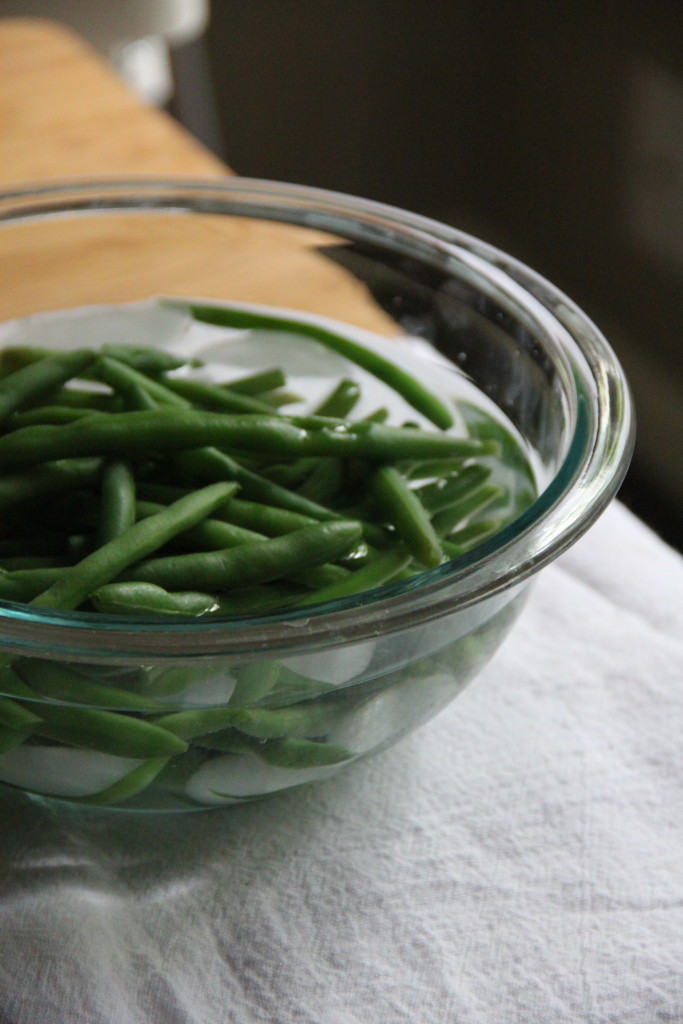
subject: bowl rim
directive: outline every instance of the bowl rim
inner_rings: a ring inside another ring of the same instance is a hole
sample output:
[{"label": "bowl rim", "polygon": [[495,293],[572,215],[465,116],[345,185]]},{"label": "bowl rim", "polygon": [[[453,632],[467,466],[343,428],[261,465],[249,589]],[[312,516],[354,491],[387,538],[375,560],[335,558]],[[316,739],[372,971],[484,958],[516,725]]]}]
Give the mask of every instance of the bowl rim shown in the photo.
[{"label": "bowl rim", "polygon": [[459,267],[462,275],[526,318],[555,350],[575,419],[574,434],[562,467],[528,510],[494,536],[465,555],[399,583],[390,584],[336,602],[251,616],[167,622],[152,618],[106,617],[99,613],[63,612],[0,601],[4,647],[21,652],[41,648],[53,657],[122,659],[122,655],[152,660],[256,654],[338,646],[414,626],[518,587],[573,544],[596,520],[615,495],[627,470],[634,444],[635,422],[629,386],[616,354],[592,320],[558,288],[516,258],[471,235],[430,218],[383,203],[317,187],[243,177],[194,179],[145,177],[83,178],[35,183],[0,192],[0,225],[39,217],[138,210],[151,214],[191,209],[193,213],[248,216],[321,230],[358,241],[370,241],[435,260],[445,268]]}]

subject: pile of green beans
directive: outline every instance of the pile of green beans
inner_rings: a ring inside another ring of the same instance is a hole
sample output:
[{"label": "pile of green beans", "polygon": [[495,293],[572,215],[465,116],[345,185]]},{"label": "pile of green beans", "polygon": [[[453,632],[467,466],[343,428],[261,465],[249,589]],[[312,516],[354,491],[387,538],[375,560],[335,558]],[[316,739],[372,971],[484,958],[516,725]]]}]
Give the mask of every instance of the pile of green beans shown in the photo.
[{"label": "pile of green beans", "polygon": [[[196,365],[158,349],[125,344],[62,352],[16,347],[0,352],[0,600],[59,610],[162,619],[254,615],[348,598],[435,567],[462,554],[500,529],[533,498],[533,479],[516,445],[502,426],[479,411],[460,417],[461,431],[453,430],[458,412],[404,370],[345,337],[282,319],[202,306],[191,309],[196,319],[220,325],[294,331],[330,348],[375,375],[432,425],[389,425],[384,407],[359,419],[352,416],[362,394],[352,375],[332,382],[326,399],[296,415],[282,411],[300,399],[289,392],[285,371],[277,366],[217,383],[206,383]],[[141,762],[88,802],[106,804],[129,800],[154,782],[177,786],[208,758],[241,753],[285,769],[335,765],[354,755],[326,738],[331,720],[325,683],[292,676],[282,665],[244,667],[226,707],[164,713],[167,698],[181,697],[194,681],[190,668],[149,674],[137,689],[94,679],[79,669],[25,657],[4,658],[0,672],[0,757],[23,744],[82,749]],[[512,496],[495,475],[501,458],[526,484]],[[257,706],[267,694],[274,707]]]}]

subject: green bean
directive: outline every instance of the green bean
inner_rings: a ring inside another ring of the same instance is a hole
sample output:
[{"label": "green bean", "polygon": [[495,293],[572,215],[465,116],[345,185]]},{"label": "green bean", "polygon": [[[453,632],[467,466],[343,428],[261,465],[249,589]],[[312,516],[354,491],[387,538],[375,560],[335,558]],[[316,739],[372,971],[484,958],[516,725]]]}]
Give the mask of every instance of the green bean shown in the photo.
[{"label": "green bean", "polygon": [[450,533],[448,537],[442,540],[443,547],[449,558],[457,557],[500,530],[500,520],[481,520],[469,524],[456,531]]},{"label": "green bean", "polygon": [[[212,670],[201,663],[189,665],[185,664],[150,668],[145,672],[142,685],[145,694],[161,698],[182,693],[198,685],[204,685]],[[218,673],[222,674],[223,669],[216,669]]]},{"label": "green bean", "polygon": [[296,606],[305,606],[347,597],[370,590],[388,583],[410,564],[412,555],[406,548],[400,546],[379,554],[373,559],[351,574],[345,580],[341,580],[302,597],[296,602]]},{"label": "green bean", "polygon": [[247,395],[232,391],[227,385],[221,386],[192,380],[180,379],[167,379],[165,383],[169,390],[190,402],[193,406],[203,409],[240,413],[264,413],[270,415],[273,408],[267,403]]},{"label": "green bean", "polygon": [[354,753],[342,745],[291,737],[252,742],[251,751],[267,763],[284,768],[300,768],[339,764],[354,757]]},{"label": "green bean", "polygon": [[338,710],[332,705],[324,705],[313,702],[307,705],[301,704],[278,708],[251,707],[234,710],[233,727],[251,736],[262,739],[291,738],[315,738],[326,734],[338,716]]},{"label": "green bean", "polygon": [[131,366],[116,359],[108,357],[100,357],[95,362],[91,370],[97,379],[105,382],[125,397],[132,391],[135,400],[139,390],[148,395],[155,402],[162,406],[170,406],[185,409],[191,408],[191,403],[167,387]]},{"label": "green bean", "polygon": [[288,488],[297,488],[303,483],[320,461],[319,457],[313,456],[307,456],[290,462],[274,464],[263,469],[263,473],[267,478],[275,483]]},{"label": "green bean", "polygon": [[217,614],[223,616],[244,616],[280,610],[293,604],[302,593],[302,589],[289,583],[272,583],[265,585],[257,585],[249,587],[244,587],[234,591],[217,595],[218,603]]},{"label": "green bean", "polygon": [[122,574],[122,578],[152,582],[169,589],[183,589],[193,585],[209,591],[250,585],[288,577],[291,573],[311,569],[315,566],[334,561],[360,540],[361,532],[359,525],[353,522],[340,521],[318,524],[283,536],[220,551],[212,551],[151,559],[138,563]]},{"label": "green bean", "polygon": [[238,673],[235,687],[228,703],[233,706],[241,706],[247,704],[254,704],[268,694],[277,683],[281,670],[281,663],[276,661],[262,661],[244,666]]},{"label": "green bean", "polygon": [[89,388],[76,387],[76,382],[72,381],[66,385],[54,389],[47,397],[48,404],[86,410],[92,412],[119,412],[121,407],[118,397],[111,391],[106,392]]},{"label": "green bean", "polygon": [[90,596],[90,601],[98,612],[115,615],[130,615],[176,617],[196,617],[218,611],[220,605],[215,595],[194,591],[170,592],[155,584],[135,581],[105,584],[93,591]]},{"label": "green bean", "polygon": [[100,350],[103,354],[129,366],[146,375],[163,373],[175,370],[188,365],[197,367],[202,365],[200,360],[189,360],[184,357],[173,354],[166,350],[149,346],[141,346],[113,343],[105,343]]},{"label": "green bean", "polygon": [[354,754],[345,747],[331,743],[295,738],[280,738],[265,740],[258,739],[228,728],[218,733],[210,733],[195,738],[194,742],[209,749],[231,753],[252,753],[267,763],[284,768],[302,768],[338,764],[353,758]]},{"label": "green bean", "polygon": [[159,403],[152,397],[148,391],[138,385],[137,383],[131,382],[127,388],[124,398],[125,411],[152,411],[159,408]]},{"label": "green bean", "polygon": [[10,572],[0,571],[0,600],[26,603],[30,601],[57,581],[64,575],[64,567],[52,567],[54,568],[30,569],[17,570]]},{"label": "green bean", "polygon": [[0,692],[13,698],[17,698],[23,700],[40,701],[41,699],[38,694],[33,690],[20,678],[9,664],[6,662],[0,664]]},{"label": "green bean", "polygon": [[315,521],[323,521],[341,518],[338,513],[310,501],[254,472],[250,471],[226,454],[213,447],[203,447],[179,453],[173,460],[180,469],[203,480],[217,480],[228,479],[235,480],[240,486],[240,494],[250,499],[308,516]]},{"label": "green bean", "polygon": [[77,459],[64,459],[39,465],[29,470],[22,471],[0,477],[0,512],[16,505],[30,500],[54,495],[93,483],[98,479],[102,466],[102,459],[89,457]]},{"label": "green bean", "polygon": [[223,386],[228,388],[232,391],[243,394],[257,397],[262,394],[286,386],[286,378],[282,368],[269,368],[226,382]]},{"label": "green bean", "polygon": [[123,460],[114,460],[105,464],[102,472],[101,491],[100,519],[97,532],[96,543],[100,546],[120,536],[133,526],[136,520],[136,482],[130,464]]},{"label": "green bean", "polygon": [[449,535],[455,528],[464,523],[467,518],[479,512],[501,496],[502,489],[496,485],[490,484],[484,484],[458,501],[434,515],[432,522],[436,533],[441,537]]},{"label": "green bean", "polygon": [[23,730],[19,730],[2,725],[0,725],[0,755],[5,754],[16,747],[21,745],[30,735],[30,731]]},{"label": "green bean", "polygon": [[379,507],[380,514],[388,519],[413,556],[424,566],[433,567],[440,564],[445,558],[437,533],[432,525],[429,515],[417,496],[394,466],[384,466],[375,471],[372,481],[372,488]]},{"label": "green bean", "polygon": [[[190,542],[200,549],[222,550],[244,544],[267,540],[267,536],[253,531],[238,527],[218,519],[209,518],[177,537],[178,542]],[[305,586],[315,588],[328,585],[332,582],[346,578],[348,571],[339,566],[328,564],[289,573],[288,578]],[[160,512],[164,506],[151,502],[137,502],[138,514],[143,517]],[[306,520],[304,525],[317,525],[314,520]],[[174,606],[174,602],[166,601],[170,611]],[[214,601],[214,610],[219,610]],[[202,602],[197,601],[199,608]]]},{"label": "green bean", "polygon": [[36,406],[13,414],[12,419],[12,426],[16,429],[26,426],[39,425],[61,425],[82,420],[91,416],[101,414],[98,410],[56,404]]},{"label": "green bean", "polygon": [[52,389],[77,375],[87,367],[94,360],[94,352],[84,349],[52,354],[24,366],[8,376],[0,379],[0,424],[5,423],[9,416],[22,406],[40,396],[49,393]]},{"label": "green bean", "polygon": [[[221,520],[267,536],[281,535],[306,526],[315,524],[318,520],[311,516],[270,505],[238,498],[231,498],[213,514],[212,518]],[[184,493],[182,489],[159,485],[142,483],[139,488],[140,495],[151,502],[166,503],[175,500]]]},{"label": "green bean", "polygon": [[0,696],[0,724],[18,731],[26,730],[30,730],[41,721],[40,717],[22,706],[9,697]]},{"label": "green bean", "polygon": [[0,350],[0,366],[3,372],[3,376],[8,376],[14,373],[19,369],[42,360],[55,354],[53,349],[29,345],[21,346],[8,346]]},{"label": "green bean", "polygon": [[508,430],[482,409],[472,403],[460,401],[457,406],[465,421],[469,435],[479,440],[494,441],[498,446],[498,460],[513,469],[527,480],[534,492],[536,484],[535,477],[529,461],[520,445]]},{"label": "green bean", "polygon": [[[177,540],[189,542],[201,548],[226,548],[246,543],[252,543],[266,539],[265,535],[255,531],[234,525],[217,518],[207,519],[178,536]],[[137,518],[142,519],[155,515],[164,509],[164,505],[156,502],[140,500],[136,504]]]},{"label": "green bean", "polygon": [[326,417],[336,417],[345,419],[357,404],[361,396],[360,386],[352,379],[344,378],[337,384],[329,395],[316,407],[315,414]]},{"label": "green bean", "polygon": [[274,391],[266,393],[261,396],[261,400],[274,409],[279,409],[288,405],[303,403],[304,399],[300,394],[282,389],[279,389]]},{"label": "green bean", "polygon": [[386,407],[380,407],[372,413],[367,415],[363,418],[365,422],[371,422],[380,424],[384,423],[389,419],[390,413]]},{"label": "green bean", "polygon": [[448,477],[462,473],[464,468],[462,459],[454,458],[433,459],[410,461],[402,461],[398,463],[397,467],[405,478],[412,481],[425,481],[434,482],[435,478]]},{"label": "green bean", "polygon": [[179,500],[156,515],[136,523],[121,536],[107,543],[64,572],[62,577],[29,602],[35,606],[68,609],[77,608],[95,589],[109,582],[127,567],[160,547],[173,537],[205,518],[234,492],[234,484],[214,484]]},{"label": "green bean", "polygon": [[413,376],[372,350],[315,324],[261,313],[190,303],[189,310],[196,320],[216,325],[246,329],[261,328],[290,332],[306,336],[335,351],[363,368],[401,394],[412,407],[421,412],[437,426],[446,430],[454,424],[451,410],[435,395],[429,391]]},{"label": "green bean", "polygon": [[38,659],[21,657],[14,660],[12,668],[19,678],[38,696],[67,703],[92,706],[109,709],[137,711],[151,710],[161,707],[157,701],[146,696],[110,685],[97,682],[59,662],[48,662]]},{"label": "green bean", "polygon": [[323,504],[331,504],[344,486],[346,479],[346,474],[343,460],[336,458],[318,459],[304,482],[298,489],[298,493],[308,499]]},{"label": "green bean", "polygon": [[71,563],[63,556],[51,556],[47,555],[37,556],[19,556],[0,559],[0,569],[10,572],[28,569],[63,568]]},{"label": "green bean", "polygon": [[74,802],[96,806],[108,806],[119,803],[136,795],[148,787],[157,777],[169,762],[169,757],[160,757],[148,760],[133,769],[121,779],[97,793],[85,796],[71,798]]},{"label": "green bean", "polygon": [[169,713],[155,720],[157,727],[184,740],[191,740],[196,736],[221,730],[231,725],[238,712],[235,707],[225,707],[203,708]]},{"label": "green bean", "polygon": [[334,684],[304,675],[292,669],[286,664],[282,664],[280,674],[275,686],[269,697],[268,702],[268,707],[282,707],[319,697],[334,690]]},{"label": "green bean", "polygon": [[478,489],[489,477],[491,473],[490,468],[479,463],[463,467],[456,475],[447,476],[435,482],[416,488],[415,493],[430,514],[434,514],[452,505]]},{"label": "green bean", "polygon": [[120,714],[114,711],[44,704],[40,706],[42,720],[33,729],[37,734],[72,746],[95,750],[123,757],[145,759],[170,756],[185,751],[188,745],[179,737],[152,722]]}]

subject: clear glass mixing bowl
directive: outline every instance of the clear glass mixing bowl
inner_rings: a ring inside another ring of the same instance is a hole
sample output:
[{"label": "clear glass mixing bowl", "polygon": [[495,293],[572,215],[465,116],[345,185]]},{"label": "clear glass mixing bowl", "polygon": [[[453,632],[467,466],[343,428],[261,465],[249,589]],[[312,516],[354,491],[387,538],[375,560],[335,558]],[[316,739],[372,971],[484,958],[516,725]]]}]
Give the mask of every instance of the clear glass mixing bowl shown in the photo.
[{"label": "clear glass mixing bowl", "polygon": [[[355,332],[418,338],[451,362],[453,379],[466,380],[499,409],[517,433],[534,468],[539,496],[505,528],[461,557],[397,583],[323,605],[258,615],[172,622],[40,609],[7,601],[0,603],[0,649],[5,667],[14,658],[31,658],[46,671],[66,670],[112,690],[107,710],[128,720],[149,720],[174,711],[229,708],[239,714],[236,740],[217,750],[189,738],[187,752],[154,758],[82,741],[6,743],[0,758],[0,782],[39,797],[128,810],[192,810],[226,805],[318,780],[393,743],[446,706],[486,663],[517,619],[532,577],[577,540],[613,498],[625,472],[633,444],[633,421],[628,389],[618,362],[602,335],[580,309],[549,283],[508,255],[440,223],[362,199],[296,186],[237,178],[218,181],[85,181],[27,188],[0,196],[0,322],[56,309],[146,300],[159,295],[263,305],[329,319]],[[47,706],[80,712],[90,707],[87,699],[56,700],[45,696],[22,701],[39,716]],[[0,690],[10,700],[18,698],[0,674]]]}]

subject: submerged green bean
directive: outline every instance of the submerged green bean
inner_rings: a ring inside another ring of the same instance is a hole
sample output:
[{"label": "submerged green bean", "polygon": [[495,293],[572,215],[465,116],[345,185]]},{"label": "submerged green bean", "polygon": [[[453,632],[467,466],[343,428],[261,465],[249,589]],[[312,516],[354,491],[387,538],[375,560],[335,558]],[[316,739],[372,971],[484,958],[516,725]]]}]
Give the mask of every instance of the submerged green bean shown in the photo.
[{"label": "submerged green bean", "polygon": [[73,798],[74,802],[96,806],[107,806],[120,803],[138,794],[150,785],[167,765],[170,757],[160,757],[148,760],[134,768],[121,779],[97,793],[86,796]]},{"label": "submerged green bean", "polygon": [[194,525],[208,515],[234,492],[234,484],[214,484],[179,500],[156,515],[136,523],[122,535],[108,542],[65,571],[58,580],[30,601],[31,605],[64,609],[77,608],[94,590],[113,579],[127,567],[165,544],[169,539]]},{"label": "submerged green bean", "polygon": [[293,572],[304,571],[337,559],[355,545],[361,538],[360,526],[353,522],[338,521],[307,527],[284,536],[222,550],[156,558],[140,562],[122,574],[122,578],[146,581],[170,589],[184,589],[193,586],[210,591],[250,585],[288,577]]},{"label": "submerged green bean", "polygon": [[196,617],[218,611],[220,606],[216,595],[194,591],[170,592],[155,584],[144,582],[121,582],[105,584],[90,593],[90,601],[98,612],[114,615],[161,616],[165,617]]},{"label": "submerged green bean", "polygon": [[41,704],[41,721],[33,727],[37,734],[71,746],[97,750],[123,757],[144,759],[171,756],[187,750],[187,745],[181,738],[152,722],[106,710]]},{"label": "submerged green bean", "polygon": [[419,562],[423,565],[430,568],[440,564],[445,558],[439,538],[426,509],[395,467],[386,465],[376,471],[372,480],[372,486],[381,513],[390,521],[405,544]]}]

